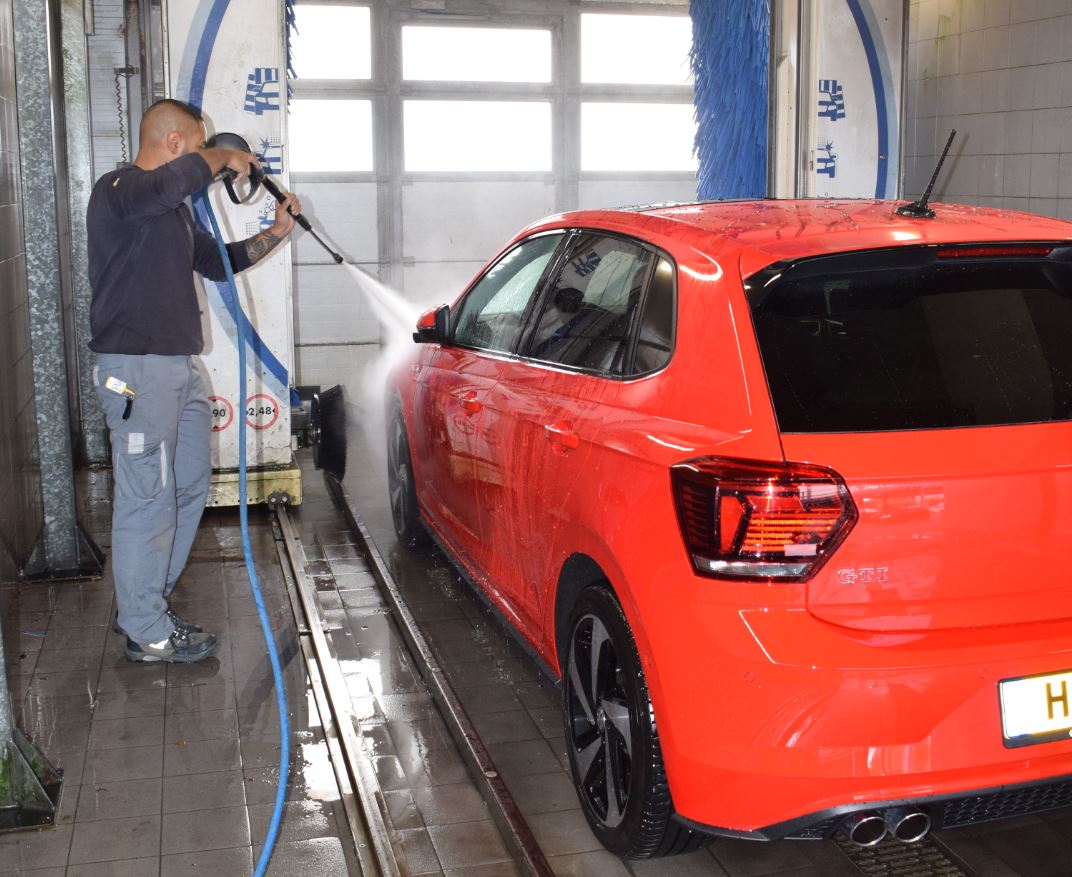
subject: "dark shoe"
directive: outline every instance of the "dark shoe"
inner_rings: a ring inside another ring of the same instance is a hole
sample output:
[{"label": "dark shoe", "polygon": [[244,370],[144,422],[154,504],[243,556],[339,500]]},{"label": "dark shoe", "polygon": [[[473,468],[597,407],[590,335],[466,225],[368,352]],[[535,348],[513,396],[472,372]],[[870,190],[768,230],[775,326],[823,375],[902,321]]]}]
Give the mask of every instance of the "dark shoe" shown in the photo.
[{"label": "dark shoe", "polygon": [[162,646],[151,644],[140,644],[127,637],[126,656],[129,662],[171,662],[184,663],[201,661],[213,655],[218,649],[219,643],[216,637],[207,633],[190,633],[176,628]]},{"label": "dark shoe", "polygon": [[[202,633],[203,629],[199,624],[183,620],[169,608],[167,614],[169,619],[175,628],[185,630],[191,633]],[[118,611],[117,609],[113,618],[112,631],[117,634],[126,636],[125,631],[121,628],[118,622]]]}]

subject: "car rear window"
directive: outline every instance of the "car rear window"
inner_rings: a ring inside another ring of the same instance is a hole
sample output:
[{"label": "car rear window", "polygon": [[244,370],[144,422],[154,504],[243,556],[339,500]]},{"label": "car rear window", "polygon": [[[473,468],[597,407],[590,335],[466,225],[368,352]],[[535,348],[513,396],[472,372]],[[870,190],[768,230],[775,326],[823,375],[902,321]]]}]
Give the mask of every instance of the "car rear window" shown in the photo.
[{"label": "car rear window", "polygon": [[780,430],[795,433],[910,430],[1059,421],[1072,419],[1072,248],[1047,245],[1030,249],[977,245],[970,247],[917,247],[830,256],[773,266],[748,279],[745,288]]}]

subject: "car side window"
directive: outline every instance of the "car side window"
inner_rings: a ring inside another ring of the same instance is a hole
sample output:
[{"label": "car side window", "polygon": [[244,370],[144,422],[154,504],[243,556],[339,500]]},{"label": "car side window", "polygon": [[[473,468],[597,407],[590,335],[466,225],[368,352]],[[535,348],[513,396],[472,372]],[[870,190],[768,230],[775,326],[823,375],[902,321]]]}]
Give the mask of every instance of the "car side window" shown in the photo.
[{"label": "car side window", "polygon": [[526,240],[503,256],[469,291],[460,303],[451,318],[456,328],[452,337],[455,344],[487,350],[508,352],[513,350],[521,333],[523,316],[547,265],[562,239],[562,234],[546,234]]},{"label": "car side window", "polygon": [[665,367],[669,361],[674,345],[676,298],[675,268],[667,258],[659,257],[645,297],[632,374],[644,374]]},{"label": "car side window", "polygon": [[535,359],[611,374],[622,374],[628,367],[631,336],[651,264],[655,257],[650,251],[620,238],[588,233],[580,236],[574,244],[545,301],[528,347],[528,355]]}]

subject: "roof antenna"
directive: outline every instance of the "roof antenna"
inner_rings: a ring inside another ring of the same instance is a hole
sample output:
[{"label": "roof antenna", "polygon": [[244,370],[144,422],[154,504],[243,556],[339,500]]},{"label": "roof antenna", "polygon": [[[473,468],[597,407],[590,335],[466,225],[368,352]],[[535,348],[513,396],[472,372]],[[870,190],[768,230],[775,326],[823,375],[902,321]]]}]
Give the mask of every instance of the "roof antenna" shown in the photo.
[{"label": "roof antenna", "polygon": [[925,218],[930,219],[935,218],[935,212],[927,206],[930,197],[940,171],[956,134],[956,130],[952,129],[944,149],[939,159],[929,183],[919,200],[902,206],[896,209],[896,214],[913,218]]}]

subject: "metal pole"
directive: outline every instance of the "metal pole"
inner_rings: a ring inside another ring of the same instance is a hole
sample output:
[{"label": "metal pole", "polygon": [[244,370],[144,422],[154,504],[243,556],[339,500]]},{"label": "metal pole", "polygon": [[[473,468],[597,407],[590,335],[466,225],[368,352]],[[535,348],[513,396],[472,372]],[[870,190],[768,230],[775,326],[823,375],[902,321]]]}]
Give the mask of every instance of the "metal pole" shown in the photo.
[{"label": "metal pole", "polygon": [[15,59],[19,73],[16,85],[29,304],[36,415],[45,525],[42,537],[46,567],[50,571],[73,571],[79,568],[79,535],[77,525],[61,300],[61,282],[52,120],[53,108],[50,91],[49,14],[45,0],[13,0]]},{"label": "metal pole", "polygon": [[[13,717],[10,695],[7,684],[6,665],[4,652],[2,624],[0,624],[0,765],[2,765],[8,744],[12,739]],[[0,804],[3,800],[0,795]]]},{"label": "metal pole", "polygon": [[89,311],[91,296],[88,278],[88,260],[85,223],[86,211],[93,183],[93,172],[88,84],[89,80],[85,31],[85,9],[82,0],[62,0],[62,48],[70,233],[78,396],[80,403],[80,438],[82,459],[88,462],[108,462],[109,456],[103,413],[97,400],[92,377],[93,354],[89,349]]}]

